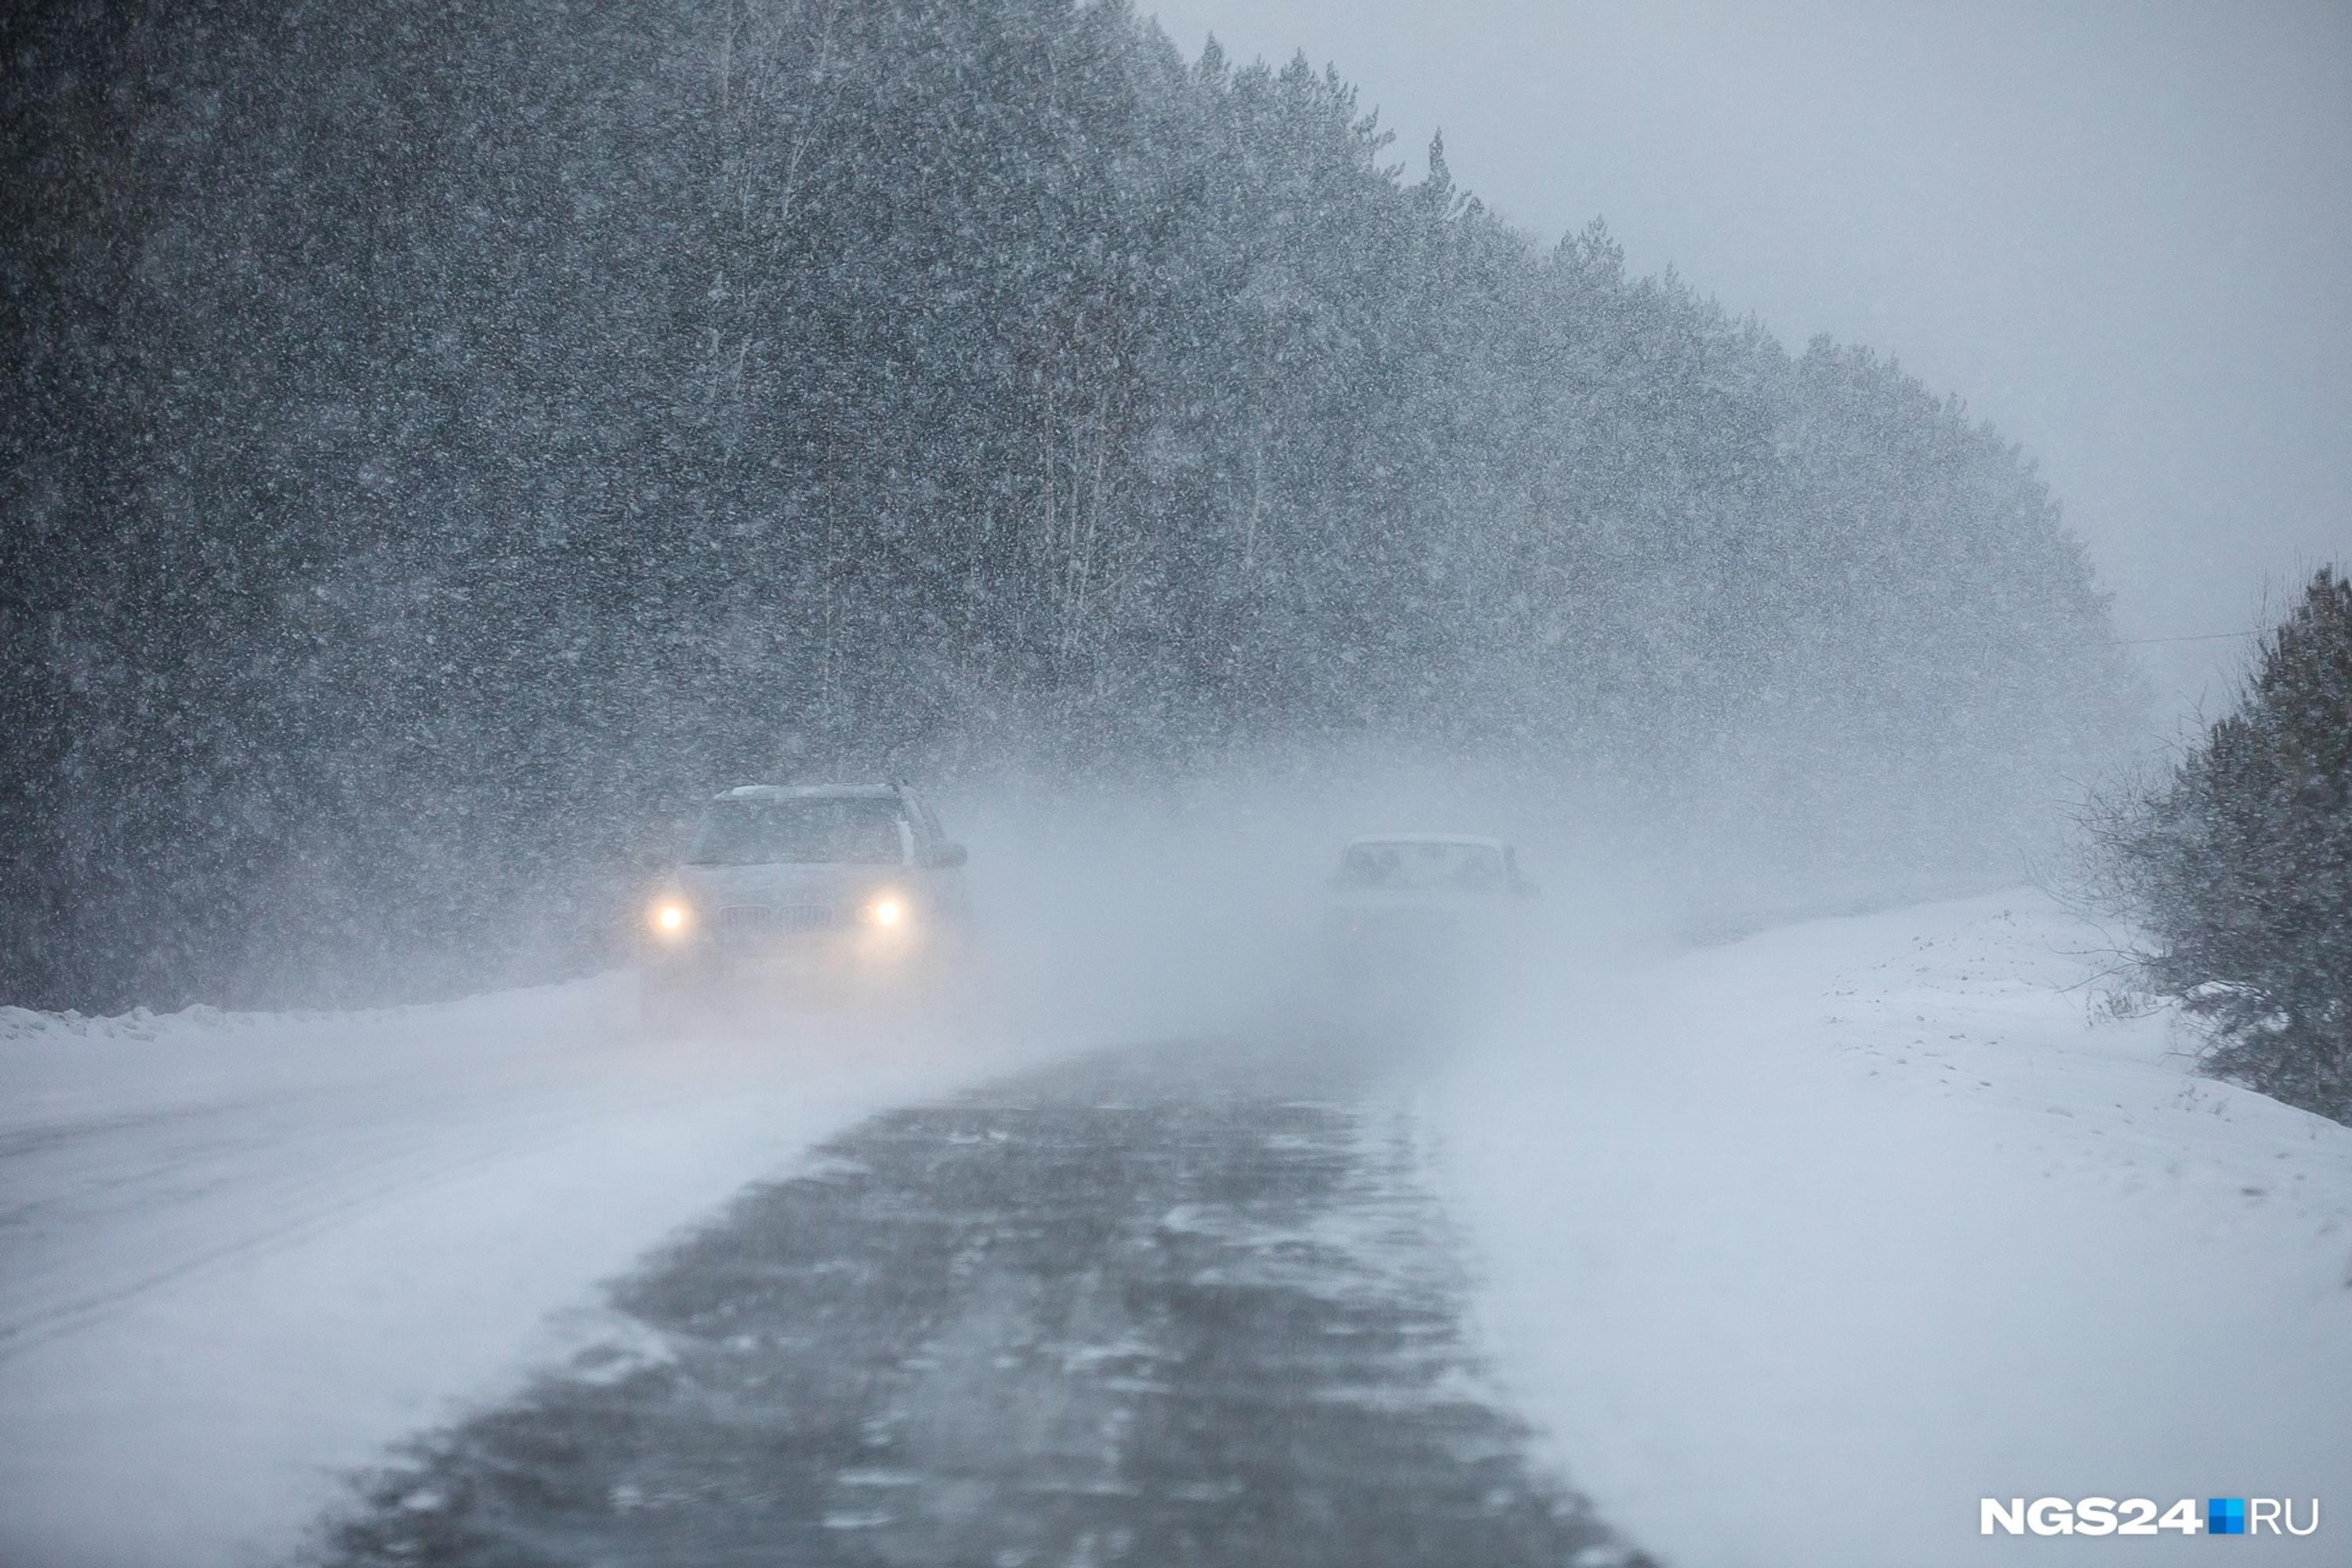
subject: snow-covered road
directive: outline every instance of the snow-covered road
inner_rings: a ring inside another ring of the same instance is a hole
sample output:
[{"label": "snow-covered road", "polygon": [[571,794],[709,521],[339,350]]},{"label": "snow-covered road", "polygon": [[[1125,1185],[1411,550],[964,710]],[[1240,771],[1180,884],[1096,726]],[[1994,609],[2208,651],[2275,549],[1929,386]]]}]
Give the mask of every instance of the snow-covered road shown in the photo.
[{"label": "snow-covered road", "polygon": [[520,1563],[658,1568],[755,1563],[816,1568],[1208,1564],[1289,1568],[1645,1568],[1647,1562],[1554,1476],[1526,1465],[1527,1430],[1486,1382],[1463,1330],[1460,1257],[1423,1181],[1414,1121],[1386,1093],[1379,1052],[1255,1038],[1102,1053],[1003,1079],[949,1101],[880,1114],[831,1142],[796,1179],[760,1185],[614,1288],[608,1338],[388,1466],[323,1531],[320,1568],[498,1568]]},{"label": "snow-covered road", "polygon": [[[1334,1127],[1376,1118],[1415,1151],[1398,1171],[1465,1244],[1464,1354],[1621,1539],[1682,1565],[2139,1560],[2132,1542],[1980,1537],[1979,1497],[2316,1496],[2326,1509],[2320,1539],[2249,1543],[2265,1560],[2335,1561],[2352,1482],[2352,1131],[2186,1073],[2165,1019],[2097,1017],[2082,985],[2096,934],[2025,892],[1787,926],[1711,949],[1561,941],[1508,1008],[1318,1090]],[[609,979],[373,1015],[72,1021],[0,1010],[0,1564],[136,1568],[278,1562],[401,1441],[510,1407],[532,1373],[674,1330],[618,1320],[597,1285],[644,1267],[650,1248],[875,1112],[946,1097],[1080,1045],[1137,1038],[1167,1007],[1026,1031],[811,1019],[761,1039],[645,1040],[626,981]],[[936,1156],[907,1142],[939,1119],[884,1119],[907,1165],[891,1193],[974,1236],[1043,1238],[1087,1294],[1115,1273],[1165,1295],[1227,1278],[1230,1261],[1154,1274],[1120,1237],[1165,1239],[1167,1192],[1196,1183],[1255,1224],[1328,1162],[1285,1089],[1258,1093],[1200,1151],[1158,1162],[1121,1144],[1101,1175],[983,1214],[940,1173],[978,1146],[947,1121]],[[1171,1129],[1238,1082],[1212,1074],[1198,1083],[1048,1078],[1076,1126],[1110,1128],[1149,1101]],[[874,1284],[874,1358],[956,1384],[933,1352],[898,1344],[888,1283],[914,1252],[859,1254],[861,1230],[811,1264]],[[973,1310],[968,1382],[1027,1362],[1036,1313]],[[762,1247],[788,1252],[822,1182],[783,1190]],[[1288,1016],[1198,1056],[1234,1062],[1315,1025]],[[988,1167],[1047,1172],[1057,1155],[1044,1134]],[[719,1369],[771,1383],[808,1361],[781,1337],[770,1364]],[[1195,1388],[1181,1356],[1126,1393]],[[1094,1401],[1101,1388],[1046,1382],[1036,1396]],[[1218,1037],[1197,1017],[1160,1039]]]},{"label": "snow-covered road", "polygon": [[562,1347],[567,1310],[663,1236],[872,1110],[991,1076],[1012,1058],[1000,1048],[900,1024],[817,1021],[761,1039],[648,1042],[635,1028],[629,983],[614,978],[380,1014],[72,1021],[0,1012],[0,1563],[224,1565],[274,1555],[387,1443],[506,1384]]}]

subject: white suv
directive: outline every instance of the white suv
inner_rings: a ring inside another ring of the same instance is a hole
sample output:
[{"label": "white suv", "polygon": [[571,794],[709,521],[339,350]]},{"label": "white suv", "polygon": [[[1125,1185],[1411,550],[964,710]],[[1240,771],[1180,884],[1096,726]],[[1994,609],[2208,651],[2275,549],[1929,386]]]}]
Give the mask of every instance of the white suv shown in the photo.
[{"label": "white suv", "polygon": [[794,993],[893,990],[935,979],[961,953],[970,923],[962,846],[947,839],[932,809],[913,790],[894,784],[739,786],[710,800],[669,884],[646,911],[640,965],[647,1010],[656,1015],[679,997],[738,982],[772,981]]}]

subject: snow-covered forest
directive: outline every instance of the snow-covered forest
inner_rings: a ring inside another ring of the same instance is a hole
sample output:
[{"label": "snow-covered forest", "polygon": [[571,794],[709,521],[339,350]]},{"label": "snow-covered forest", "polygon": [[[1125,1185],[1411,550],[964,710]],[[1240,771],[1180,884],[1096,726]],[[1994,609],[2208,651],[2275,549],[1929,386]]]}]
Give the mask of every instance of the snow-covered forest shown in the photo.
[{"label": "snow-covered forest", "polygon": [[1450,180],[1441,150],[1406,184],[1389,138],[1337,74],[1182,55],[1129,5],[1050,0],[520,0],[492,6],[194,6],[153,2],[8,21],[0,572],[8,744],[0,748],[0,966],[14,1002],[51,1007],[285,999],[285,973],[370,973],[383,995],[418,986],[413,965],[349,966],[352,954],[439,952],[436,984],[511,975],[519,943],[547,968],[595,958],[617,891],[695,795],[751,777],[1005,767],[1125,777],[1328,748],[1478,758],[1533,779],[1746,791],[1840,848],[1990,855],[2101,758],[2129,713],[2129,684],[2086,560],[2026,458],[1868,349],[1816,342],[1799,353],[1669,279],[1632,278],[1600,226],[1553,246],[1512,230]]}]

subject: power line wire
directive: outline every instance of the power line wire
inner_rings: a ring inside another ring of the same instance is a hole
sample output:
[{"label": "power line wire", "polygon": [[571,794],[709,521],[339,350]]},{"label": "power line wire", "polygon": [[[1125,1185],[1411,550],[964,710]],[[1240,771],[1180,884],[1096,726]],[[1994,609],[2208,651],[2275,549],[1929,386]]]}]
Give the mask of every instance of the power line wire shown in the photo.
[{"label": "power line wire", "polygon": [[2263,633],[2257,628],[2242,631],[2209,634],[2196,634],[2184,636],[2116,639],[2120,645],[2128,646],[2212,640],[2260,636]]}]

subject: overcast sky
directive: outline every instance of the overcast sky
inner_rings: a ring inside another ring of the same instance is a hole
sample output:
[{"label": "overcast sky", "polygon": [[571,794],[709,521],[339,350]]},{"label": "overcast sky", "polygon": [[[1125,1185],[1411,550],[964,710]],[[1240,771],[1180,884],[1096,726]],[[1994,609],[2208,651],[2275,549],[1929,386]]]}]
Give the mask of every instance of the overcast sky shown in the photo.
[{"label": "overcast sky", "polygon": [[[1213,31],[1232,56],[1334,63],[1398,135],[1397,156],[1418,178],[1431,131],[1442,128],[1455,180],[1546,240],[1603,216],[1640,271],[1671,266],[1736,314],[1755,313],[1793,350],[1818,331],[1890,352],[1936,390],[1956,392],[2038,459],[2115,595],[2122,637],[2168,639],[2242,629],[2313,565],[2352,559],[2352,0],[1975,0],[1957,5],[1645,0],[1604,5],[1558,0],[1139,0],[1191,58]],[[2173,712],[2222,697],[2241,641],[2156,642],[2137,648]]]}]

